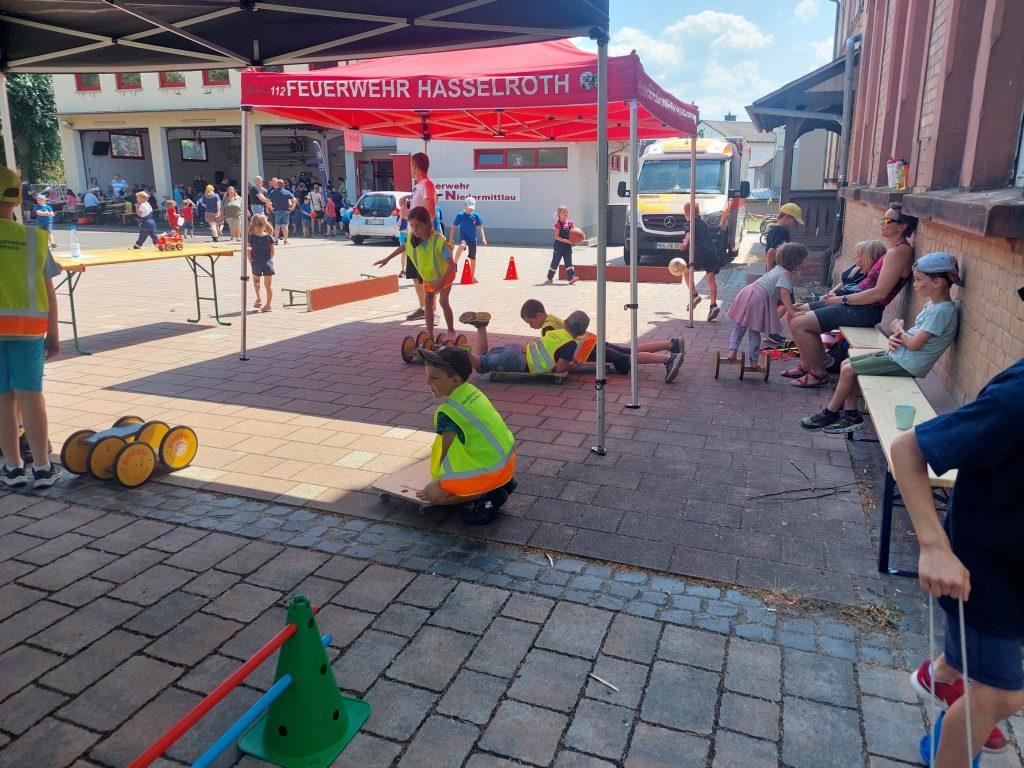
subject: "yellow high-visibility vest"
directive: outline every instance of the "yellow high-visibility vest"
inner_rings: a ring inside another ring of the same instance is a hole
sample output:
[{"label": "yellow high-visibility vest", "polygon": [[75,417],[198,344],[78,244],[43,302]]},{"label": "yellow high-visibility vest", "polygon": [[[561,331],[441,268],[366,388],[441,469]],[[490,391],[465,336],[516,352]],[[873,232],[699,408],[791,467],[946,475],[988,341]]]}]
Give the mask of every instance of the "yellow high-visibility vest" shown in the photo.
[{"label": "yellow high-visibility vest", "polygon": [[431,475],[440,481],[443,488],[456,495],[469,496],[481,494],[504,485],[513,476],[515,453],[513,436],[500,415],[483,392],[468,382],[457,387],[435,413],[434,424],[436,431],[439,414],[443,413],[459,427],[465,440],[454,439],[442,459],[442,435],[436,435],[431,454]]},{"label": "yellow high-visibility vest", "polygon": [[555,315],[549,313],[546,317],[543,325],[542,325],[540,329],[542,336],[551,330],[564,330],[564,323],[562,319]]},{"label": "yellow high-visibility vest", "polygon": [[534,373],[550,373],[555,367],[555,356],[558,350],[565,345],[574,341],[573,337],[563,329],[555,329],[547,332],[537,340],[529,343],[526,347],[526,358],[528,371]]},{"label": "yellow high-visibility vest", "polygon": [[48,240],[35,228],[28,228],[13,220],[1,219],[0,224],[0,338],[17,339],[39,338],[46,335],[48,324],[48,313],[49,307],[44,270],[48,253]]},{"label": "yellow high-visibility vest", "polygon": [[432,283],[437,281],[445,274],[447,261],[444,257],[443,250],[447,243],[443,236],[432,231],[432,235],[418,246],[413,247],[411,235],[406,241],[405,247],[407,256],[413,263],[420,276],[425,283]]}]

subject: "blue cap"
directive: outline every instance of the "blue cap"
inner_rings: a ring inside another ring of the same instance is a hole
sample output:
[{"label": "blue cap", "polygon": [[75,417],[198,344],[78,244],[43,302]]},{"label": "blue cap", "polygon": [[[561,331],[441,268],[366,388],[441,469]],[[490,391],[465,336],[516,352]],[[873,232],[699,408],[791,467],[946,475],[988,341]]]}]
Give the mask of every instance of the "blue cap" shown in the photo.
[{"label": "blue cap", "polygon": [[934,252],[921,257],[914,263],[913,269],[922,273],[934,275],[946,274],[954,284],[963,286],[963,283],[959,275],[959,269],[956,257],[947,252]]}]

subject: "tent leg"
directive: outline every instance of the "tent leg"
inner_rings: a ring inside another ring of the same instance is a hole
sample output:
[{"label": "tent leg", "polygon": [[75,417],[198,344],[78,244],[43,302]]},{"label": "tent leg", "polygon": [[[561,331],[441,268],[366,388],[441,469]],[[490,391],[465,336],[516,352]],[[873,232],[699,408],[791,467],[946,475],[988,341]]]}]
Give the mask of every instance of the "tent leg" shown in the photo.
[{"label": "tent leg", "polygon": [[638,208],[636,188],[637,184],[638,148],[638,102],[634,98],[630,103],[630,159],[629,182],[630,195],[629,202],[630,234],[630,293],[631,333],[630,349],[631,353],[630,380],[630,403],[625,407],[635,409],[639,407],[638,332],[638,219]]},{"label": "tent leg", "polygon": [[[694,277],[696,230],[695,224],[691,223],[690,227],[689,248],[689,263],[690,267],[687,271],[689,293],[688,316],[688,328],[694,328],[694,302],[695,292]],[[697,145],[696,134],[691,139],[690,200],[691,219],[694,223],[698,214],[695,193],[696,181]]]},{"label": "tent leg", "polygon": [[590,35],[598,38],[598,82],[597,169],[598,174],[597,199],[598,230],[596,279],[597,283],[597,331],[595,395],[597,413],[596,422],[596,443],[591,450],[598,455],[605,455],[605,388],[606,380],[606,307],[607,209],[609,180],[608,167],[608,96],[607,78],[608,74],[608,37],[606,31],[594,29]]},{"label": "tent leg", "polygon": [[247,349],[247,289],[249,278],[246,251],[248,242],[249,208],[248,190],[249,186],[248,152],[249,130],[252,108],[248,106],[241,106],[241,153],[240,184],[243,199],[241,223],[241,237],[242,241],[240,254],[241,306],[241,339],[240,360],[248,362]]}]

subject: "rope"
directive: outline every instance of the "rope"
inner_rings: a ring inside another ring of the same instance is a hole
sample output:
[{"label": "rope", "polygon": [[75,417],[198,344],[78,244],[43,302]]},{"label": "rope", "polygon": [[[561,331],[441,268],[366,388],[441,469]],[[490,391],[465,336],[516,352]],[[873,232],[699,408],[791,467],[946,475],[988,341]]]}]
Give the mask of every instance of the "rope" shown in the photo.
[{"label": "rope", "polygon": [[971,768],[974,754],[969,688],[969,678],[965,630],[965,621],[963,599],[958,599],[958,612],[963,681],[964,685],[965,719],[967,742],[967,766]]}]

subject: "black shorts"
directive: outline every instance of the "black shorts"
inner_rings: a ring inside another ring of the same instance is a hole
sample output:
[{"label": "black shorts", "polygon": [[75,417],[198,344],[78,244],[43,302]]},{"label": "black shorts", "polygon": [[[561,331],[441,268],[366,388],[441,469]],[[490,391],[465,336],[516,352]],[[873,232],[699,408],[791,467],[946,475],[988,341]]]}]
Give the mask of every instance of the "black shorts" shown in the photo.
[{"label": "black shorts", "polygon": [[821,331],[826,332],[837,329],[841,326],[858,327],[873,327],[881,321],[884,308],[872,305],[828,304],[818,301],[809,303],[808,307],[816,317]]},{"label": "black shorts", "polygon": [[476,259],[477,243],[475,242],[466,242],[468,258],[475,260]]},{"label": "black shorts", "polygon": [[[717,274],[721,271],[722,264],[718,257],[712,254],[703,254],[697,250],[695,261],[697,271],[703,271],[710,274]],[[682,257],[683,261],[689,264],[689,251],[682,251]]]},{"label": "black shorts", "polygon": [[419,283],[423,282],[415,264],[411,258],[407,258],[405,271],[406,277]]},{"label": "black shorts", "polygon": [[253,258],[251,262],[252,275],[255,277],[271,276],[276,275],[272,259],[266,260]]}]

